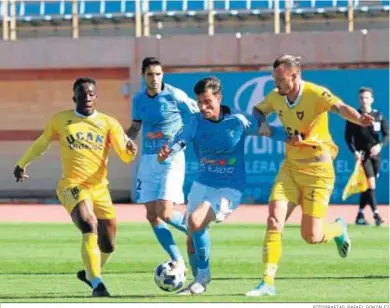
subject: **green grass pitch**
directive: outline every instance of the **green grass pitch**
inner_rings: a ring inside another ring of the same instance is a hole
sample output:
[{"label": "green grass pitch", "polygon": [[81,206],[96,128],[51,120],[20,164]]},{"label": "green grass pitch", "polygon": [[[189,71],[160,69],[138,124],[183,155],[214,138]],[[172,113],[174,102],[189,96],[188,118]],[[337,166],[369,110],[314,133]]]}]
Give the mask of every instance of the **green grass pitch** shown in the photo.
[{"label": "green grass pitch", "polygon": [[[0,302],[174,302],[381,302],[389,302],[389,228],[385,228],[351,226],[352,248],[350,256],[345,259],[339,257],[334,242],[320,245],[308,245],[301,239],[298,226],[287,226],[283,238],[283,254],[278,272],[277,287],[277,296],[272,298],[246,298],[243,294],[258,284],[261,271],[261,255],[264,225],[242,224],[224,224],[211,227],[212,244],[211,265],[213,280],[205,294],[191,297],[178,297],[171,293],[165,293],[156,287],[153,280],[153,273],[156,266],[167,258],[157,243],[149,226],[145,223],[128,223],[119,225],[118,230],[117,251],[104,269],[103,276],[107,286],[112,294],[111,298],[100,299],[90,298],[91,290],[76,279],[75,273],[82,267],[80,253],[80,237],[75,227],[70,224],[21,224],[8,223],[0,225]],[[174,235],[184,253],[184,235],[175,231]],[[186,282],[192,281],[190,273]]]}]

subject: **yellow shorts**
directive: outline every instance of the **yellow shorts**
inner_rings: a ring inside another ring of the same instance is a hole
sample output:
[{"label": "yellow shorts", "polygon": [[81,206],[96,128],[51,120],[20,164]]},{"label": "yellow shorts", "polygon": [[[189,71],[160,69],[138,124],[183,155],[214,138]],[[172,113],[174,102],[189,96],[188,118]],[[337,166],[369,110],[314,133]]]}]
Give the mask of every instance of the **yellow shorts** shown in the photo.
[{"label": "yellow shorts", "polygon": [[107,185],[104,184],[91,187],[87,187],[80,185],[69,185],[68,183],[64,183],[64,181],[60,181],[58,185],[56,190],[58,198],[70,215],[77,204],[84,200],[89,200],[93,206],[94,212],[98,219],[103,219],[107,220],[112,219],[116,217],[116,213],[115,208],[112,202],[111,197]]},{"label": "yellow shorts", "polygon": [[302,164],[293,163],[288,161],[284,161],[277,176],[270,196],[269,201],[287,201],[296,204],[301,204],[303,213],[312,217],[319,218],[326,218],[329,201],[334,187],[335,177],[333,162],[320,163]]}]

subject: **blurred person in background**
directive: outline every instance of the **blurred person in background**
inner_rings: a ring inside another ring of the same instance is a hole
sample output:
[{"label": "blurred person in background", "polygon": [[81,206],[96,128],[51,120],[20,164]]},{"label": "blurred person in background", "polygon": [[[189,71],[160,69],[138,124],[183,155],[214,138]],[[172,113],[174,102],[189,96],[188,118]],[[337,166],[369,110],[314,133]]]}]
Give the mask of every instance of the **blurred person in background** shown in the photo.
[{"label": "blurred person in background", "polygon": [[360,109],[358,110],[360,114],[370,114],[374,119],[373,124],[364,128],[349,121],[346,122],[345,139],[349,148],[354,155],[356,160],[362,160],[363,165],[368,181],[368,189],[360,194],[359,210],[355,221],[357,225],[367,225],[368,223],[365,218],[364,213],[364,208],[368,203],[371,207],[376,226],[380,226],[384,222],[379,213],[375,196],[376,180],[379,176],[380,166],[380,154],[384,146],[388,143],[389,137],[388,123],[381,112],[371,107],[374,101],[374,94],[372,88],[362,87],[359,91],[359,99]]}]

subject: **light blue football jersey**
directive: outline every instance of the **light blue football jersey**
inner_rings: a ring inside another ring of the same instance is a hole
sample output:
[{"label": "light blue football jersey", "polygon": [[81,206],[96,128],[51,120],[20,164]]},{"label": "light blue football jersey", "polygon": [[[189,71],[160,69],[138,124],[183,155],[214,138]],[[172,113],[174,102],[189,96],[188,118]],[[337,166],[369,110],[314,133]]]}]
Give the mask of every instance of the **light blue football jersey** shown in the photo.
[{"label": "light blue football jersey", "polygon": [[[204,185],[215,188],[232,188],[244,192],[246,181],[245,158],[245,138],[249,135],[258,135],[258,128],[259,124],[258,119],[251,115],[246,115],[238,111],[231,109],[227,106],[221,105],[222,115],[221,120],[215,121],[211,121],[206,119],[199,113],[194,116],[190,125],[186,125],[177,135],[173,142],[175,148],[184,148],[189,142],[193,142],[194,151],[198,159],[199,166],[198,173],[194,180]],[[272,138],[281,141],[287,141],[287,136],[283,127],[270,125],[272,132]]]},{"label": "light blue football jersey", "polygon": [[134,120],[142,121],[142,154],[156,154],[161,147],[168,142],[172,141],[177,132],[181,130],[184,125],[190,123],[192,118],[198,111],[197,103],[192,99],[188,97],[186,93],[179,89],[165,83],[161,92],[152,97],[148,94],[145,88],[138,92],[133,99],[132,115]]},{"label": "light blue football jersey", "polygon": [[184,145],[192,141],[195,153],[198,159],[199,166],[198,173],[194,180],[204,185],[216,188],[232,188],[243,191],[245,184],[245,179],[246,175],[245,168],[244,150],[245,144],[245,137],[249,135],[256,135],[258,128],[257,120],[253,116],[245,115],[226,106],[222,106],[222,111],[223,115],[219,121],[211,121],[204,118],[200,113],[195,116],[191,124],[186,126],[177,136],[174,140]]}]

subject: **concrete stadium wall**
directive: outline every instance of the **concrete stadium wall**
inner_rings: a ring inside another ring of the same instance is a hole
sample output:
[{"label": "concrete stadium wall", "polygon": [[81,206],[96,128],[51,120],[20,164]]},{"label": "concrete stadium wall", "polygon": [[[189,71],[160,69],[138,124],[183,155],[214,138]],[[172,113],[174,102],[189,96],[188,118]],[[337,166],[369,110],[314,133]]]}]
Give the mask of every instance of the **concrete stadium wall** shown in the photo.
[{"label": "concrete stadium wall", "polygon": [[214,66],[267,65],[272,62],[277,54],[284,53],[294,53],[302,56],[304,63],[318,64],[384,62],[388,62],[389,50],[389,30],[373,30],[364,35],[361,31],[351,32],[304,32],[275,35],[271,33],[267,33],[256,35],[244,35],[239,39],[231,35],[222,35],[210,36],[204,35],[167,37],[159,40],[153,37],[136,39],[124,37],[94,38],[82,38],[75,40],[68,38],[29,39],[11,42],[0,41],[0,69],[27,69],[80,68],[127,67],[132,66],[134,62],[147,55],[155,55],[161,58],[166,66]]},{"label": "concrete stadium wall", "polygon": [[[45,156],[30,166],[31,180],[17,186],[12,179],[12,170],[18,158],[43,128],[50,115],[64,109],[72,108],[71,88],[74,78],[81,75],[90,75],[98,79],[99,109],[117,117],[124,127],[129,125],[130,115],[129,95],[140,87],[140,62],[144,56],[157,56],[163,61],[167,71],[254,70],[268,68],[276,56],[283,53],[290,53],[302,55],[304,65],[312,67],[323,67],[331,65],[350,66],[388,65],[389,45],[389,32],[384,30],[376,30],[365,35],[360,32],[330,32],[306,33],[246,35],[239,39],[231,35],[174,37],[161,39],[149,38],[134,39],[125,37],[109,38],[84,38],[76,40],[64,38],[36,39],[11,42],[0,42],[0,155],[1,159],[0,168],[0,197],[25,196],[41,196],[54,197],[54,191],[57,180],[61,173],[55,144]],[[110,174],[111,188],[116,199],[125,199],[129,197],[130,177],[130,169],[126,167],[115,157],[110,163]]]}]

